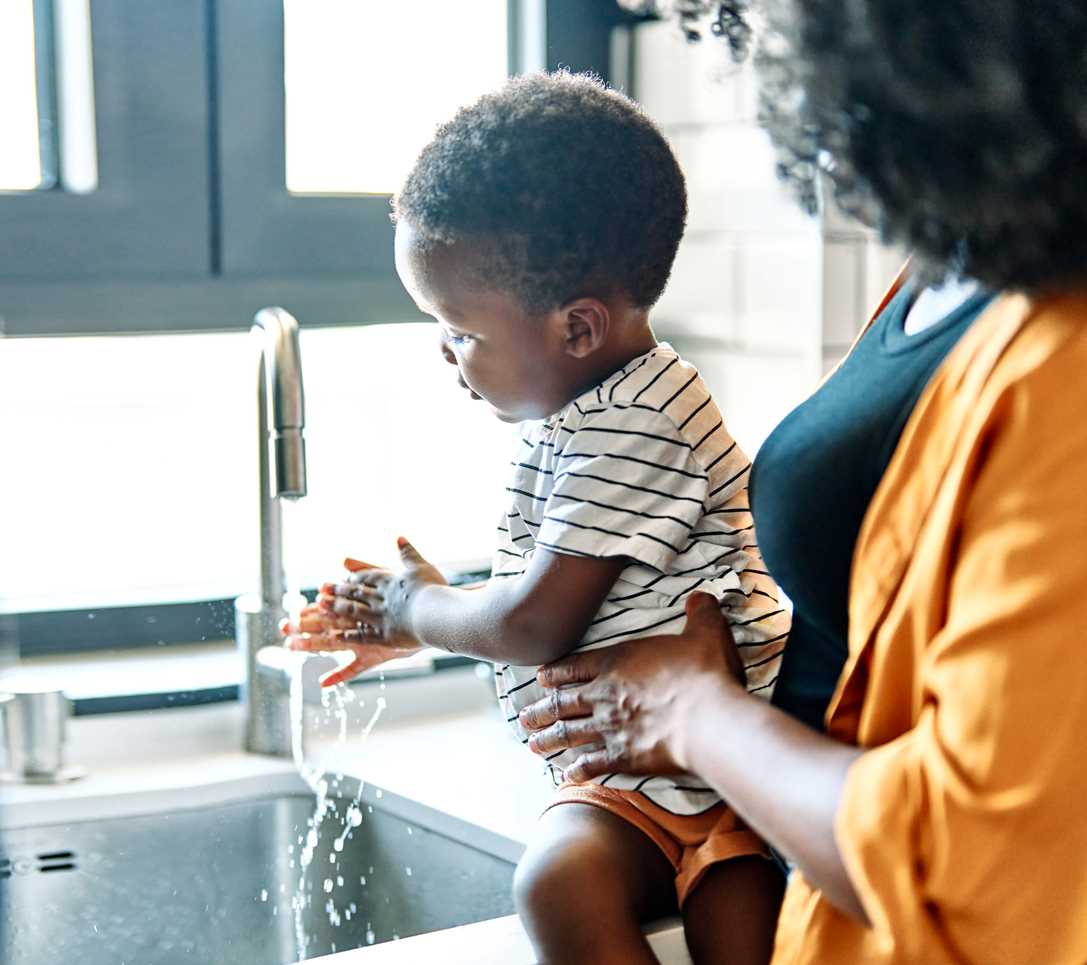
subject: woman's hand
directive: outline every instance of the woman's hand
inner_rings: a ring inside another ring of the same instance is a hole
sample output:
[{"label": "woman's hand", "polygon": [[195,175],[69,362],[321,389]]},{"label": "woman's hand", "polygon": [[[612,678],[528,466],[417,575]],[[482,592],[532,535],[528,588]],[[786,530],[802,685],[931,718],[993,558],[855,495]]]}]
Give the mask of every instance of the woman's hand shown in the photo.
[{"label": "woman's hand", "polygon": [[704,701],[725,699],[732,690],[742,694],[743,666],[715,597],[696,592],[686,602],[687,623],[681,634],[651,637],[609,648],[576,654],[539,669],[538,682],[553,693],[520,711],[519,721],[530,733],[529,748],[543,756],[574,747],[586,748],[564,774],[566,780],[582,782],[606,773],[670,774],[690,770],[685,740]]}]

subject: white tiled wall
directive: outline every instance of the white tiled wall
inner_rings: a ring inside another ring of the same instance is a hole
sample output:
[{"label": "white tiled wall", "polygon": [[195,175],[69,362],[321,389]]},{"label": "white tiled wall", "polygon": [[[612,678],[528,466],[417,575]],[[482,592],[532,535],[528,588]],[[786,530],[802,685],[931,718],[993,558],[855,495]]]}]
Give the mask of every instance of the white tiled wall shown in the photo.
[{"label": "white tiled wall", "polygon": [[821,341],[824,348],[841,348],[849,345],[865,316],[867,296],[865,283],[866,262],[865,243],[864,239],[832,240],[828,238],[823,243],[822,257],[823,265],[821,310],[822,314]]},{"label": "white tiled wall", "polygon": [[756,89],[752,67],[733,65],[723,45],[709,40],[689,46],[671,21],[639,25],[631,33],[629,89],[668,136],[687,178],[689,202],[688,231],[680,249],[670,284],[654,313],[654,327],[701,367],[735,436],[753,453],[776,423],[813,388],[822,374],[840,358],[902,263],[902,253],[881,247],[873,234],[833,209],[820,218],[806,217],[774,176],[774,155],[767,136],[756,123]]},{"label": "white tiled wall", "polygon": [[756,111],[754,89],[749,71],[732,63],[722,45],[709,41],[694,45],[688,44],[674,23],[663,21],[638,25],[634,30],[632,91],[652,117],[672,126],[717,124],[754,121]]},{"label": "white tiled wall", "polygon": [[708,339],[688,337],[673,337],[669,340],[682,355],[697,364],[707,384],[712,390],[730,433],[748,455],[753,455],[778,422],[805,397],[822,374],[820,357],[801,353],[762,352],[719,343]]}]

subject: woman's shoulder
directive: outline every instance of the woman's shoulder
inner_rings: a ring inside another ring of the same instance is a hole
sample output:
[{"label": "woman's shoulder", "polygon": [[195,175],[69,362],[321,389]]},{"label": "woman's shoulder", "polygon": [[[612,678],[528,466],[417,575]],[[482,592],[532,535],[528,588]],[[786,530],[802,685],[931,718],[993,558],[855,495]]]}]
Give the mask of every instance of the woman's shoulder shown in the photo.
[{"label": "woman's shoulder", "polygon": [[948,359],[948,366],[960,393],[971,382],[989,396],[1017,386],[1023,386],[1066,376],[1065,388],[1072,396],[1081,393],[1087,398],[1087,289],[1034,298],[1021,294],[1002,294],[992,301]]},{"label": "woman's shoulder", "polygon": [[1001,295],[977,322],[982,328],[974,334],[974,352],[967,350],[947,382],[952,391],[945,396],[944,410],[967,409],[965,425],[973,427],[963,442],[985,436],[992,443],[999,437],[1004,448],[1017,448],[1026,456],[1050,446],[1081,448],[1075,440],[1087,433],[1087,422],[1079,414],[1087,410],[1087,290],[1037,298],[1018,295]]},{"label": "woman's shoulder", "polygon": [[1087,403],[1087,289],[1038,298],[1019,296],[1001,296],[993,305],[997,311],[1004,310],[1014,324],[1018,315],[1018,323],[1006,338],[1006,343],[991,368],[986,379],[987,396],[994,398],[1011,393],[1048,395],[1055,391],[1077,412],[1080,402]]}]

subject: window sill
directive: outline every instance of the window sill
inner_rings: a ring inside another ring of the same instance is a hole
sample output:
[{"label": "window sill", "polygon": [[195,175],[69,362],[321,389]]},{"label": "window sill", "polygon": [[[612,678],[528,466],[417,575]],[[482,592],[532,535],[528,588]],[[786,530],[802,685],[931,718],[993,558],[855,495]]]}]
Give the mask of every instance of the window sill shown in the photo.
[{"label": "window sill", "polygon": [[[210,642],[25,658],[0,676],[0,688],[41,687],[63,690],[73,703],[73,714],[78,716],[192,706],[237,700],[243,671],[242,660],[232,640]],[[469,661],[454,655],[426,652],[411,658],[394,661],[359,678],[363,681],[385,675],[417,675],[463,665]]]}]

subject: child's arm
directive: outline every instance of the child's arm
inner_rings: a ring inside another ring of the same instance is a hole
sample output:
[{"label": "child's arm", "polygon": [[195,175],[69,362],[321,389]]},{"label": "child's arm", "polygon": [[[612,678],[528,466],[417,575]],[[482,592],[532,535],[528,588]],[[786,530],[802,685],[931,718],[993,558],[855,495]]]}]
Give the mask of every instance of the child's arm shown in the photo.
[{"label": "child's arm", "polygon": [[322,607],[336,615],[359,621],[363,632],[376,642],[414,639],[429,646],[490,661],[527,665],[545,664],[570,652],[581,639],[627,562],[625,558],[596,558],[553,553],[538,546],[522,575],[493,581],[482,589],[469,591],[449,586],[406,540],[398,541],[404,570],[397,575],[385,570],[364,570],[350,575],[346,581],[323,589]]}]

